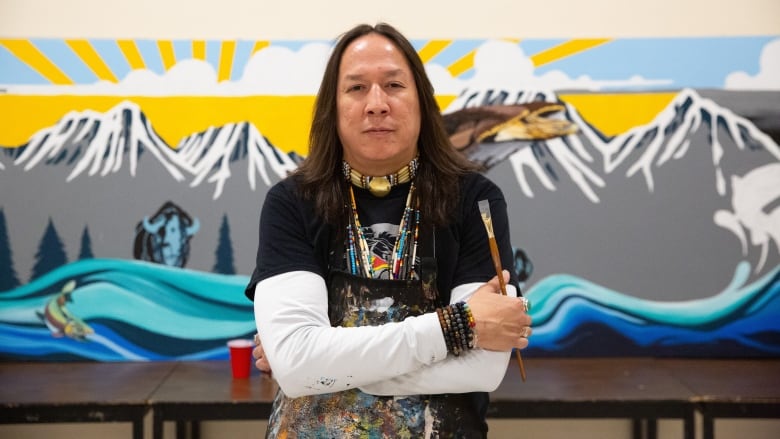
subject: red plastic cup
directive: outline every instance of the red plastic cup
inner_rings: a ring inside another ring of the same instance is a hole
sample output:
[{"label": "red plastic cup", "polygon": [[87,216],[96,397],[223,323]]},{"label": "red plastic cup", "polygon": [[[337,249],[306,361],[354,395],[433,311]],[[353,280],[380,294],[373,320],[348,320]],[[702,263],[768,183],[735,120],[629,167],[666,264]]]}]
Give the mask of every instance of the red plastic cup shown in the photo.
[{"label": "red plastic cup", "polygon": [[232,340],[229,340],[227,344],[229,349],[229,354],[233,379],[245,379],[250,377],[251,366],[252,362],[252,349],[254,348],[254,344],[252,340],[240,339],[236,339]]}]

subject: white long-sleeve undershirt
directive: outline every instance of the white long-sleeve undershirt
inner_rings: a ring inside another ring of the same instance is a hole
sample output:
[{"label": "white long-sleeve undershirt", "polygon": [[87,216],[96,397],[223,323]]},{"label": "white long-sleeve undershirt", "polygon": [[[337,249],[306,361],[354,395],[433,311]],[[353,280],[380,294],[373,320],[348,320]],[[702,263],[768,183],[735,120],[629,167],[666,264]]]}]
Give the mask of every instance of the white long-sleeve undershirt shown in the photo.
[{"label": "white long-sleeve undershirt", "polygon": [[[474,349],[458,356],[448,355],[437,313],[431,313],[377,326],[349,327],[331,327],[328,317],[327,289],[323,278],[315,273],[304,271],[293,271],[270,277],[259,282],[255,289],[255,311],[256,325],[275,378],[285,394],[292,397],[341,391],[358,387],[365,392],[382,395],[395,395],[456,393],[494,390],[503,378],[511,352],[497,352]],[[468,299],[481,284],[471,283],[457,286],[451,293],[451,303]],[[508,285],[508,294],[516,295],[514,288]]]}]

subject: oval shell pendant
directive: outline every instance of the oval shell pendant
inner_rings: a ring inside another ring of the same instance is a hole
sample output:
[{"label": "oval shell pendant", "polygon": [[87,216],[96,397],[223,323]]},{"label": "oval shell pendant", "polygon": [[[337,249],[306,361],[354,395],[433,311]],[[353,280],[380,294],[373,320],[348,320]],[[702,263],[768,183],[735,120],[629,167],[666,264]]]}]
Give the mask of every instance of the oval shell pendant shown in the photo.
[{"label": "oval shell pendant", "polygon": [[369,191],[374,195],[380,197],[384,197],[389,193],[391,189],[391,185],[389,179],[383,176],[381,177],[374,177],[369,181],[368,186]]}]

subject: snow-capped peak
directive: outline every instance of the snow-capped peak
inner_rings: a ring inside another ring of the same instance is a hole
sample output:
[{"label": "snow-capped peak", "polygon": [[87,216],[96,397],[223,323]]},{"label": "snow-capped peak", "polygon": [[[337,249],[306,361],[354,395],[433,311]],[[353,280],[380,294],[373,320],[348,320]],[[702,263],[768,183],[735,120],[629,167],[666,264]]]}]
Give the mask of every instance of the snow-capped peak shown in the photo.
[{"label": "snow-capped peak", "polygon": [[713,165],[716,169],[716,187],[719,194],[723,196],[726,192],[726,181],[720,165],[724,152],[720,130],[725,129],[726,133],[734,142],[739,150],[745,150],[746,147],[760,145],[776,158],[780,160],[780,149],[771,137],[759,130],[752,122],[719,105],[710,99],[704,98],[692,89],[682,89],[668,106],[657,115],[651,123],[639,126],[606,141],[599,141],[594,135],[590,139],[596,148],[602,151],[604,158],[605,171],[610,172],[620,165],[640,147],[643,151],[640,157],[630,165],[626,172],[629,177],[639,172],[645,177],[648,187],[652,192],[654,185],[653,166],[660,166],[672,159],[683,157],[690,146],[690,136],[698,130],[703,122],[706,126],[711,142]]},{"label": "snow-capped peak", "polygon": [[103,176],[120,171],[125,158],[129,159],[129,173],[135,177],[139,155],[144,151],[148,151],[155,156],[170,174],[178,181],[184,180],[184,176],[175,165],[177,160],[175,152],[157,134],[136,103],[124,100],[103,114],[92,110],[70,111],[53,126],[36,132],[30,139],[24,150],[15,161],[14,165],[24,165],[24,171],[28,170],[45,160],[58,161],[63,158],[76,163],[66,181],[70,181],[85,172],[90,176],[98,174]]},{"label": "snow-capped peak", "polygon": [[220,127],[210,127],[205,131],[191,135],[181,140],[177,149],[178,153],[191,170],[195,176],[190,185],[193,188],[205,181],[216,184],[213,199],[219,198],[227,181],[231,176],[230,163],[240,158],[247,158],[247,174],[249,185],[253,191],[256,187],[256,172],[260,175],[266,185],[272,184],[266,169],[268,166],[278,177],[283,178],[297,167],[295,162],[288,156],[269,143],[253,124],[245,122],[230,123]]}]

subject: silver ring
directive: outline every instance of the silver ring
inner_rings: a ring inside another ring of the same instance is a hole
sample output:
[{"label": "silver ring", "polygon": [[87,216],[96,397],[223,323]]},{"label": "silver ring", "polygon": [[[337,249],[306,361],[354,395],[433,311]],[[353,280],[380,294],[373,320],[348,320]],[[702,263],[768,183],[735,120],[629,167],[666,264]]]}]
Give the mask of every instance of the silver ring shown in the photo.
[{"label": "silver ring", "polygon": [[530,309],[530,301],[525,297],[520,297],[520,299],[523,304],[523,305],[525,312],[528,312]]},{"label": "silver ring", "polygon": [[528,338],[531,334],[531,328],[527,326],[523,328],[523,334],[520,336],[524,338]]}]

